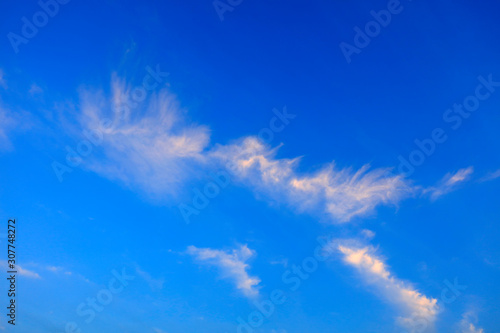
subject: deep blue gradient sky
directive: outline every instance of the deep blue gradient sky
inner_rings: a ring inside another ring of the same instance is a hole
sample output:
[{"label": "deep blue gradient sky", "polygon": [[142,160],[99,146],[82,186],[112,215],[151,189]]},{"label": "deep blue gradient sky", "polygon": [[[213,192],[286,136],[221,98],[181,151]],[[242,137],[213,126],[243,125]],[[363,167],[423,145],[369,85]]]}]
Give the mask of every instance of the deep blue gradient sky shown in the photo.
[{"label": "deep blue gradient sky", "polygon": [[[74,322],[82,332],[238,332],[239,318],[247,319],[277,289],[285,291],[286,300],[252,332],[280,333],[351,332],[499,332],[500,218],[500,130],[500,83],[485,87],[484,80],[500,81],[500,6],[492,2],[402,0],[390,23],[347,61],[339,45],[343,42],[355,45],[355,28],[374,20],[370,12],[388,9],[388,1],[243,1],[220,18],[211,1],[72,1],[60,5],[57,13],[16,53],[7,35],[11,32],[22,36],[23,17],[31,18],[42,9],[36,1],[4,3],[0,12],[0,151],[2,236],[6,234],[6,220],[14,216],[18,222],[18,263],[25,271],[19,277],[17,332],[72,332],[67,323]],[[169,73],[126,118],[73,169],[58,179],[53,162],[66,165],[67,147],[75,150],[85,140],[84,131],[97,129],[93,120],[113,116],[115,91],[142,86],[149,67]],[[225,160],[236,161],[241,168],[209,203],[186,221],[180,207],[192,206],[197,191],[213,181],[209,174],[225,172]],[[88,324],[76,308],[108,287],[116,272],[124,270],[134,277]],[[332,254],[292,291],[282,275],[313,255],[319,238],[331,240]],[[268,141],[244,158],[231,150],[257,136],[284,107],[294,118]],[[437,128],[447,137],[409,174],[401,175],[401,159],[409,160],[420,150],[414,140],[429,140]],[[479,84],[488,96],[454,129],[457,123],[445,120],[448,109],[474,95]],[[436,299],[436,306],[425,317],[425,330],[404,322],[417,302]],[[306,190],[293,187],[293,180],[313,177],[333,164],[336,171]],[[450,303],[443,301],[455,279],[465,286]],[[369,163],[367,182],[358,182],[355,173]],[[360,205],[367,210],[347,217],[345,210]],[[416,301],[401,297],[400,291],[417,291]],[[239,281],[257,278],[259,283],[241,288]],[[347,248],[357,252],[360,262],[341,250]],[[12,330],[3,313],[0,329]],[[291,169],[287,160],[301,157]]]}]

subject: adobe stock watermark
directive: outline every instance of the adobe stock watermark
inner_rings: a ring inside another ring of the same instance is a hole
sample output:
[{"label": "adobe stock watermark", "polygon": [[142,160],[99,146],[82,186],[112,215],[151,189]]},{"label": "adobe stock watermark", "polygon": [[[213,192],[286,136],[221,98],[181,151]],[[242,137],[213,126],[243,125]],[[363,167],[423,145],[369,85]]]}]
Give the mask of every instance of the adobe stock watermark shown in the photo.
[{"label": "adobe stock watermark", "polygon": [[[108,131],[112,129],[113,121],[108,118],[100,120],[100,125],[98,129],[85,129],[82,134],[84,138],[78,142],[75,148],[67,146],[65,148],[67,152],[65,162],[53,161],[51,166],[60,183],[64,180],[63,176],[67,173],[71,173],[73,169],[81,165],[84,158],[92,154],[95,148],[99,146],[104,141],[104,136]],[[130,94],[124,95],[117,105],[114,109],[115,114],[123,117],[146,100],[148,93],[156,89],[165,79],[169,74],[168,72],[162,72],[157,64],[155,70],[149,66],[144,67],[147,73],[143,78],[142,85],[132,89]]]},{"label": "adobe stock watermark", "polygon": [[[300,265],[293,264],[291,268],[282,273],[282,283],[288,286],[289,291],[294,292],[300,288],[302,282],[310,278],[311,274],[317,271],[320,262],[324,262],[330,258],[334,252],[333,248],[329,245],[332,237],[325,239],[320,237],[316,238],[319,244],[314,250],[313,255],[303,259]],[[269,293],[269,298],[261,301],[254,301],[255,310],[249,313],[246,320],[241,317],[237,318],[238,325],[237,328],[237,333],[251,333],[264,324],[265,319],[269,319],[275,312],[278,305],[284,304],[287,300],[284,289],[275,289]]]},{"label": "adobe stock watermark", "polygon": [[[108,282],[107,287],[99,290],[94,297],[89,297],[83,302],[76,307],[76,314],[83,319],[86,324],[90,324],[96,317],[96,312],[99,313],[103,311],[113,300],[115,296],[123,292],[124,288],[128,286],[130,281],[134,281],[135,276],[127,274],[123,267],[121,273],[115,270],[111,272],[113,276]],[[81,333],[78,323],[74,322],[67,322],[65,326],[65,333]]]},{"label": "adobe stock watermark", "polygon": [[[446,306],[456,301],[459,296],[469,287],[465,285],[460,285],[456,276],[453,283],[446,279],[445,278],[444,283],[445,287],[442,288],[440,298],[438,304],[437,314],[441,313],[445,311]],[[400,332],[403,333],[422,333],[426,331],[431,324],[429,318],[420,314],[416,313],[405,322],[408,328]]]},{"label": "adobe stock watermark", "polygon": [[[466,96],[461,104],[455,103],[452,108],[445,110],[442,117],[445,123],[450,124],[452,130],[458,130],[461,126],[464,120],[469,118],[473,113],[479,109],[481,102],[487,100],[495,91],[497,87],[500,87],[500,81],[494,81],[490,73],[487,78],[480,76],[477,78],[479,82],[475,89],[473,94]],[[444,143],[448,138],[447,131],[439,127],[431,131],[430,137],[422,140],[415,139],[414,142],[417,148],[410,152],[407,158],[400,155],[398,157],[399,162],[398,172],[406,177],[411,176],[414,172],[416,167],[420,166],[425,162],[427,158],[434,154],[439,144]]]},{"label": "adobe stock watermark", "polygon": [[214,0],[212,4],[220,20],[220,21],[224,21],[224,14],[227,12],[231,12],[244,1],[242,0]]},{"label": "adobe stock watermark", "polygon": [[64,5],[70,2],[72,0],[38,0],[38,6],[42,9],[32,14],[34,15],[30,19],[25,16],[21,17],[22,25],[19,35],[13,32],[8,32],[7,37],[16,55],[19,51],[19,46],[22,44],[26,44],[38,34],[39,30],[47,25],[51,18],[55,17],[59,13],[60,5]]},{"label": "adobe stock watermark", "polygon": [[[211,201],[212,200],[219,195],[222,189],[227,187],[231,181],[231,175],[235,174],[237,170],[237,165],[235,165],[233,161],[229,161],[224,165],[224,169],[210,175],[213,181],[210,181],[204,185],[201,189],[196,187],[192,190],[194,194],[190,203],[182,203],[177,206],[186,224],[190,224],[190,220],[193,215],[199,215],[201,211],[208,207]],[[270,120],[268,126],[261,129],[258,133],[258,138],[266,144],[270,144],[274,139],[276,133],[282,132],[285,128],[297,115],[288,113],[285,105],[281,111],[275,108],[271,111],[275,114]]]},{"label": "adobe stock watermark", "polygon": [[[389,0],[387,4],[387,9],[383,9],[379,11],[371,10],[370,14],[374,19],[365,24],[364,29],[356,26],[353,29],[356,34],[353,39],[353,45],[346,42],[341,42],[339,46],[348,64],[352,62],[352,54],[358,54],[371,43],[372,39],[380,35],[382,28],[386,28],[391,22],[394,15],[400,14],[404,9],[399,0]],[[406,0],[411,1],[413,0]]]}]

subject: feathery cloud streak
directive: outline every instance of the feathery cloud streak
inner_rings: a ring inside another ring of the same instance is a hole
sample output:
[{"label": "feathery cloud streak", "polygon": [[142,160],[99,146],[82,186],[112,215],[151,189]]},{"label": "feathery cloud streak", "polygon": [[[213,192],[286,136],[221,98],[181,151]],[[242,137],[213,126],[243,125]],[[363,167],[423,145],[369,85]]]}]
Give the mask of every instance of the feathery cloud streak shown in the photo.
[{"label": "feathery cloud streak", "polygon": [[484,331],[482,328],[478,328],[472,323],[473,319],[475,322],[475,315],[473,312],[469,311],[469,312],[464,313],[462,319],[460,323],[460,333],[484,333]]},{"label": "feathery cloud streak", "polygon": [[302,211],[314,212],[323,211],[336,221],[346,222],[357,216],[365,216],[373,213],[376,207],[382,204],[395,205],[402,199],[411,195],[414,190],[402,176],[390,174],[390,169],[383,168],[370,170],[368,164],[357,170],[349,168],[338,169],[334,163],[330,163],[321,170],[311,175],[301,175],[296,171],[300,158],[288,159],[276,159],[277,148],[272,149],[263,144],[260,140],[254,137],[247,137],[236,144],[224,146],[219,146],[211,153],[214,157],[220,159],[235,175],[240,181],[278,201],[284,202],[298,208]]},{"label": "feathery cloud streak", "polygon": [[418,318],[423,319],[428,323],[433,323],[438,312],[437,299],[427,297],[410,285],[394,276],[390,271],[386,263],[376,253],[375,249],[370,246],[360,246],[357,242],[350,240],[341,241],[337,240],[331,242],[330,246],[341,254],[342,260],[348,265],[356,268],[363,281],[370,286],[374,286],[377,294],[378,294],[389,303],[398,308],[402,315],[397,319],[401,325],[411,328],[412,318]]},{"label": "feathery cloud streak", "polygon": [[470,177],[474,171],[474,169],[472,166],[470,167],[458,170],[456,173],[450,173],[446,174],[436,186],[428,189],[424,190],[424,193],[430,193],[431,200],[435,200],[444,195],[451,192],[457,188],[461,184],[470,179]]},{"label": "feathery cloud streak", "polygon": [[204,160],[202,153],[209,141],[209,131],[207,127],[187,123],[184,114],[175,96],[167,90],[163,89],[146,97],[132,109],[123,107],[124,96],[132,95],[130,87],[116,77],[112,79],[113,94],[112,98],[106,98],[102,92],[95,92],[83,91],[81,95],[81,112],[80,123],[85,131],[102,134],[102,141],[99,145],[102,149],[102,156],[93,156],[86,165],[91,170],[110,179],[117,179],[128,185],[133,185],[149,193],[175,195],[176,191],[190,175],[193,167]]},{"label": "feathery cloud streak", "polygon": [[198,248],[194,246],[189,246],[187,249],[187,253],[192,256],[198,261],[204,264],[211,266],[216,267],[220,270],[223,277],[233,282],[238,290],[240,290],[246,297],[254,297],[259,294],[257,286],[261,280],[257,277],[250,276],[248,272],[249,266],[246,262],[255,255],[255,251],[249,249],[246,245],[242,245],[238,249],[234,249],[230,251],[225,251],[207,248]]}]

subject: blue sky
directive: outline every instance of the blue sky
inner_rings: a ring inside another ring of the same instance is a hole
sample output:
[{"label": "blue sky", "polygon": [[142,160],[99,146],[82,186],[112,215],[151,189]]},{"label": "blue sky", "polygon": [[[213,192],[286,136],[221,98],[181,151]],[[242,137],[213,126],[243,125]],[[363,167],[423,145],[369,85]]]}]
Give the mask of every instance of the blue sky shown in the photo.
[{"label": "blue sky", "polygon": [[[6,243],[7,218],[17,218],[18,297],[15,329],[2,314],[0,330],[24,332],[254,332],[258,333],[347,332],[499,332],[500,207],[498,201],[500,186],[500,84],[499,9],[496,4],[465,1],[274,1],[224,0],[212,2],[54,1],[2,3],[0,57],[0,213],[5,223],[0,242]],[[5,271],[7,253],[0,261]]]}]

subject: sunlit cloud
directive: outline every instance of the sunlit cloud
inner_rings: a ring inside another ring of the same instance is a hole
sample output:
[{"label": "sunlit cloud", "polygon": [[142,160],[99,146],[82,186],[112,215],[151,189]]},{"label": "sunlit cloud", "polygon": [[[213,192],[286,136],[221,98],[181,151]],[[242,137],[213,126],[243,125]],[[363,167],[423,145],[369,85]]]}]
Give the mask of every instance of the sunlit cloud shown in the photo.
[{"label": "sunlit cloud", "polygon": [[153,331],[156,333],[167,333],[167,332],[161,329],[157,328],[153,328]]},{"label": "sunlit cloud", "polygon": [[437,185],[424,190],[424,193],[430,194],[431,200],[435,200],[444,195],[453,191],[458,188],[458,186],[470,179],[470,177],[474,171],[474,169],[472,166],[467,168],[461,169],[454,173],[448,173],[439,181]]},{"label": "sunlit cloud", "polygon": [[330,246],[339,252],[344,263],[355,268],[366,285],[374,288],[375,293],[399,311],[398,323],[411,331],[412,327],[413,319],[417,318],[425,320],[427,327],[431,327],[438,312],[437,299],[431,298],[424,295],[409,283],[403,281],[394,276],[385,262],[380,256],[376,254],[376,250],[372,247],[363,245],[353,240],[336,240],[331,242]]},{"label": "sunlit cloud", "polygon": [[0,150],[9,150],[13,149],[11,141],[9,137],[10,133],[17,124],[17,121],[14,116],[0,105]]},{"label": "sunlit cloud", "polygon": [[163,278],[155,278],[149,273],[145,271],[136,264],[135,269],[138,275],[139,276],[144,280],[145,280],[153,291],[158,291],[162,289],[165,282]]},{"label": "sunlit cloud", "polygon": [[7,88],[7,84],[5,79],[5,75],[2,69],[0,69],[0,87],[5,88]]},{"label": "sunlit cloud", "polygon": [[480,182],[484,182],[496,180],[496,179],[500,178],[500,169],[493,172],[488,173],[488,174],[480,179]]},{"label": "sunlit cloud", "polygon": [[17,271],[19,275],[24,276],[30,278],[36,279],[40,279],[41,278],[39,274],[33,271],[26,269],[22,268],[21,266],[17,266]]},{"label": "sunlit cloud", "polygon": [[228,251],[206,248],[198,248],[194,246],[189,246],[187,249],[187,253],[195,258],[199,262],[211,266],[216,267],[220,270],[222,277],[231,281],[235,284],[236,288],[242,292],[246,297],[253,297],[257,296],[259,292],[257,287],[261,280],[258,277],[250,276],[248,272],[249,266],[246,262],[255,255],[255,251],[251,250],[245,244],[237,249],[235,249]]},{"label": "sunlit cloud", "polygon": [[9,267],[8,263],[6,260],[2,260],[1,262],[0,260],[0,267],[5,270],[8,271],[12,270],[17,272],[20,276],[22,276],[33,279],[41,279],[41,276],[36,272],[30,269],[27,269],[21,266],[16,264],[14,268]]},{"label": "sunlit cloud", "polygon": [[356,171],[351,168],[339,168],[333,163],[328,164],[319,171],[309,174],[302,175],[297,172],[297,167],[301,158],[287,159],[276,159],[277,148],[271,149],[255,137],[248,137],[235,144],[224,146],[219,146],[212,152],[212,156],[216,157],[229,167],[240,181],[278,201],[284,202],[302,211],[315,212],[321,211],[327,214],[336,221],[345,222],[355,217],[360,217],[372,214],[378,205],[397,205],[399,201],[411,195],[415,191],[402,176],[390,174],[390,169],[371,169],[367,164]]},{"label": "sunlit cloud", "polygon": [[43,89],[39,86],[36,84],[34,83],[30,86],[29,93],[32,97],[33,96],[39,95],[43,93]]},{"label": "sunlit cloud", "polygon": [[125,184],[151,194],[174,195],[186,178],[193,174],[193,167],[203,162],[202,152],[209,142],[209,128],[186,122],[185,112],[179,104],[175,95],[165,89],[150,93],[144,100],[124,103],[133,93],[132,88],[123,81],[113,76],[112,85],[112,96],[108,97],[101,91],[93,91],[83,90],[81,94],[81,114],[80,121],[82,132],[93,133],[98,143],[98,153],[88,158],[84,165],[89,169],[107,178],[120,181]]},{"label": "sunlit cloud", "polygon": [[484,333],[484,329],[476,327],[474,323],[472,323],[478,321],[474,312],[469,311],[465,313],[464,314],[460,323],[460,333]]},{"label": "sunlit cloud", "polygon": [[82,280],[88,283],[92,282],[84,276],[78,273],[73,272],[68,270],[63,267],[59,266],[54,266],[48,265],[50,266],[45,266],[42,268],[55,274],[56,274],[69,277],[74,277]]}]

